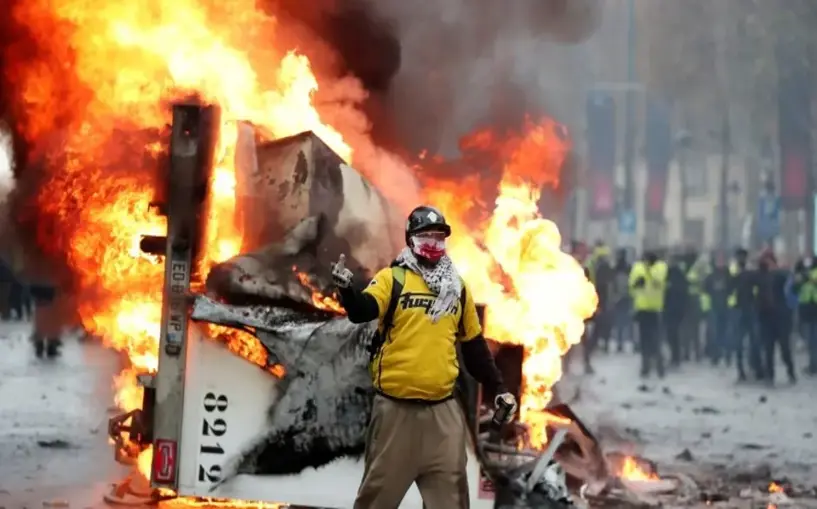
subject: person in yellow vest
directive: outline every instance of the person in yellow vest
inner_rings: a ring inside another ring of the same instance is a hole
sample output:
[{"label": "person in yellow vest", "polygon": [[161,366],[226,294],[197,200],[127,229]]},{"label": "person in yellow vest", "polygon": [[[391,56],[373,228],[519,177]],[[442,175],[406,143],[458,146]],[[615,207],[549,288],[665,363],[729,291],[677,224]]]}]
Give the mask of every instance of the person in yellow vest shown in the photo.
[{"label": "person in yellow vest", "polygon": [[793,272],[794,288],[797,298],[800,323],[800,331],[808,348],[809,356],[809,362],[806,372],[810,375],[817,375],[817,264],[812,253],[808,253],[797,262]]},{"label": "person in yellow vest", "polygon": [[702,290],[703,282],[711,269],[710,262],[704,254],[699,256],[693,252],[690,256],[691,262],[688,262],[686,277],[688,285],[688,301],[685,316],[686,329],[682,346],[682,354],[685,361],[691,357],[700,362],[706,354],[705,349],[701,344],[701,338],[706,337],[706,333],[702,331],[706,325],[708,314],[706,293]]},{"label": "person in yellow vest", "polygon": [[663,311],[668,269],[667,264],[659,259],[654,251],[646,251],[642,260],[635,263],[631,270],[629,278],[629,286],[633,301],[636,322],[639,330],[641,361],[641,377],[647,377],[654,366],[659,377],[664,377],[664,363],[662,351],[661,316]]},{"label": "person in yellow vest", "polygon": [[508,408],[507,419],[513,419],[517,406],[515,397],[504,388],[500,373],[483,335],[473,297],[446,252],[446,239],[452,232],[440,211],[430,206],[419,206],[409,215],[405,231],[406,246],[391,266],[380,270],[364,290],[354,287],[352,272],[346,267],[343,256],[331,270],[349,320],[355,324],[379,320],[379,332],[370,367],[375,393],[365,448],[364,473],[354,505],[354,509],[393,509],[399,506],[410,486],[416,484],[427,509],[467,509],[469,505],[466,468],[467,431],[464,417],[453,393],[460,368],[457,352],[458,343],[466,369],[494,399],[496,405]]}]

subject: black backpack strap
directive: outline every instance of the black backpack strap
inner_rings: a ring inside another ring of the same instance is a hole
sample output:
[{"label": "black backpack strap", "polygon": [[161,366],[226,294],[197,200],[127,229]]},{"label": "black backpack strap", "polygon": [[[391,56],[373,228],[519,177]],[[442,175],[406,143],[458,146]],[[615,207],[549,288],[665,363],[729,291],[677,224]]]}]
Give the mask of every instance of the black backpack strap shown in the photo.
[{"label": "black backpack strap", "polygon": [[464,319],[465,314],[466,310],[465,308],[466,304],[466,287],[463,281],[460,297],[460,306],[461,312],[459,321],[458,326],[458,333],[461,338],[465,338]]},{"label": "black backpack strap", "polygon": [[383,319],[382,327],[384,338],[384,340],[393,325],[394,316],[405,282],[405,268],[400,266],[392,267],[393,280],[389,304]]},{"label": "black backpack strap", "polygon": [[393,279],[390,300],[382,321],[380,330],[373,340],[370,352],[370,363],[374,358],[387,339],[388,334],[393,325],[393,321],[397,306],[405,284],[405,268],[400,266],[391,266]]}]

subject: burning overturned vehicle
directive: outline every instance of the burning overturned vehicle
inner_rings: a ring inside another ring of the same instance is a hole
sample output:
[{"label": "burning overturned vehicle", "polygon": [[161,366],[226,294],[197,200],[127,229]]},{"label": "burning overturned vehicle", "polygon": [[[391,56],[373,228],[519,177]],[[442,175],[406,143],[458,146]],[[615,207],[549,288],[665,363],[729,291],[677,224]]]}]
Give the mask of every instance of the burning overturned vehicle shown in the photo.
[{"label": "burning overturned vehicle", "polygon": [[[363,453],[374,393],[369,370],[371,346],[377,335],[377,321],[357,325],[344,318],[342,308],[332,295],[331,261],[348,252],[348,264],[368,279],[374,269],[388,265],[404,243],[399,210],[312,132],[270,141],[260,141],[250,125],[239,125],[235,156],[236,201],[229,206],[241,220],[235,227],[243,232],[242,249],[204,272],[201,263],[208,255],[208,229],[213,227],[218,166],[211,164],[220,125],[215,107],[176,105],[164,198],[154,206],[168,216],[167,236],[144,236],[140,248],[165,261],[162,321],[157,371],[139,376],[145,394],[138,408],[111,419],[110,432],[122,460],[134,458],[154,489],[143,493],[150,498],[163,495],[253,500],[312,507],[352,507],[363,470]],[[505,206],[499,199],[483,243],[508,249],[507,253],[493,249],[489,268],[503,271],[515,297],[509,300],[506,287],[497,287],[494,301],[521,321],[539,317],[529,330],[531,340],[511,344],[501,334],[525,334],[525,330],[493,314],[491,305],[480,307],[487,336],[500,335],[493,348],[509,388],[520,402],[519,422],[507,427],[492,411],[491,401],[465,371],[457,380],[456,400],[464,415],[468,438],[468,494],[474,507],[567,507],[575,495],[609,491],[614,471],[593,436],[565,404],[550,405],[552,385],[559,379],[561,355],[581,338],[584,320],[595,310],[594,291],[577,262],[560,250],[561,240],[554,225],[529,206],[527,193],[514,196],[510,190],[525,190],[506,181]],[[573,289],[541,309],[528,298],[559,282]],[[548,120],[532,131],[537,142],[566,142],[560,127]],[[400,507],[423,507],[418,489],[411,488]],[[127,483],[113,491],[112,498],[124,496],[134,487]],[[473,299],[492,298],[480,288]],[[451,242],[452,256],[457,256],[457,238]],[[491,329],[491,317],[501,326]]]}]

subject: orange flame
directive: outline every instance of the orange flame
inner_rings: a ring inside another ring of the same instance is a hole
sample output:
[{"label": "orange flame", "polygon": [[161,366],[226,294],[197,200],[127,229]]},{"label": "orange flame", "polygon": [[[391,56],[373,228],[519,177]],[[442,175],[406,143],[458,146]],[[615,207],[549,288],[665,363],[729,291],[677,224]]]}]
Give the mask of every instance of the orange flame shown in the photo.
[{"label": "orange flame", "polygon": [[561,357],[580,340],[584,331],[584,321],[594,313],[598,300],[593,286],[585,277],[583,268],[574,258],[561,250],[562,239],[556,225],[540,216],[537,204],[542,186],[557,187],[561,168],[570,146],[563,128],[550,119],[537,123],[528,122],[521,137],[504,139],[498,144],[492,132],[483,131],[465,141],[469,146],[497,152],[503,162],[501,180],[493,214],[475,228],[468,228],[468,219],[473,204],[463,197],[478,195],[475,189],[481,185],[479,177],[472,175],[455,183],[440,184],[435,182],[434,189],[428,192],[429,201],[441,207],[454,231],[449,244],[449,252],[480,303],[486,304],[486,336],[500,342],[524,345],[526,354],[523,369],[524,380],[521,404],[521,418],[530,428],[530,446],[541,447],[547,440],[545,429],[550,418],[545,408],[552,397],[552,388],[562,375]]},{"label": "orange flame", "polygon": [[311,299],[312,303],[316,308],[340,314],[346,314],[345,310],[335,297],[323,295],[319,289],[313,283],[309,274],[303,272],[299,272],[295,266],[293,269],[301,285],[312,291]]},{"label": "orange flame", "polygon": [[638,462],[632,457],[626,457],[622,466],[619,475],[622,479],[637,481],[651,481],[660,480],[660,477],[656,473],[648,472],[640,466]]},{"label": "orange flame", "polygon": [[[168,102],[193,96],[222,107],[222,122],[210,192],[205,250],[200,273],[239,252],[243,237],[235,222],[235,152],[239,121],[250,121],[274,138],[311,130],[348,162],[354,154],[337,130],[322,121],[312,102],[318,83],[305,56],[278,48],[270,40],[276,32],[276,19],[258,9],[255,0],[235,0],[224,5],[205,0],[146,0],[134,3],[93,0],[30,0],[16,4],[11,14],[50,53],[30,64],[25,58],[8,67],[26,95],[21,99],[29,121],[21,127],[27,139],[43,143],[43,163],[53,170],[40,189],[36,206],[45,220],[38,232],[38,244],[66,252],[79,297],[79,313],[85,328],[112,348],[127,353],[131,365],[115,378],[117,405],[125,411],[140,408],[142,395],[135,376],[156,371],[163,273],[160,261],[138,250],[141,235],[165,235],[167,222],[150,207],[164,144],[158,141],[169,119]],[[503,177],[493,216],[477,225],[486,232],[476,238],[477,228],[469,228],[462,195],[442,188],[428,197],[446,210],[458,235],[452,239],[450,250],[479,301],[488,304],[488,336],[500,341],[526,345],[523,418],[534,426],[534,445],[544,444],[544,408],[561,373],[560,356],[580,340],[584,321],[595,310],[596,296],[577,262],[560,250],[561,238],[555,225],[539,216],[536,206],[541,185],[558,185],[558,170],[569,147],[552,122],[528,123],[524,135],[503,145]],[[281,366],[269,366],[266,354],[250,334],[212,326],[206,329],[211,336],[227,343],[232,351],[281,377]],[[339,313],[337,301],[314,292],[313,304]],[[152,450],[146,449],[137,456],[138,470],[149,476]],[[299,273],[302,284],[315,290],[307,276]],[[496,283],[500,273],[509,285]],[[482,143],[497,141],[479,136]]]},{"label": "orange flame", "polygon": [[[131,366],[116,377],[116,402],[124,411],[141,407],[142,391],[136,384],[136,374],[156,371],[157,361],[163,268],[159,261],[138,251],[140,235],[165,235],[167,222],[148,206],[154,195],[153,179],[162,144],[155,141],[169,119],[168,102],[193,95],[222,107],[222,122],[209,200],[208,223],[201,272],[239,252],[243,238],[235,223],[235,151],[239,121],[250,121],[275,138],[312,130],[338,154],[349,161],[353,152],[336,130],[322,122],[311,101],[318,84],[306,56],[280,50],[270,43],[277,21],[257,8],[254,0],[236,0],[226,9],[202,0],[148,0],[135,4],[79,0],[33,0],[16,4],[11,16],[30,30],[42,47],[50,48],[51,63],[10,66],[22,86],[31,121],[22,127],[28,139],[40,141],[61,124],[59,151],[47,152],[45,163],[61,171],[48,177],[38,196],[38,208],[44,216],[57,220],[57,229],[39,232],[39,244],[65,247],[70,267],[78,278],[79,312],[84,326],[108,346],[127,353]],[[266,354],[251,334],[209,326],[208,333],[227,343],[231,350],[282,377],[281,366],[267,366]],[[143,474],[150,471],[150,450],[141,453],[137,462]],[[71,78],[68,84],[52,70],[71,65]],[[136,136],[138,148],[128,145],[128,136]]]}]

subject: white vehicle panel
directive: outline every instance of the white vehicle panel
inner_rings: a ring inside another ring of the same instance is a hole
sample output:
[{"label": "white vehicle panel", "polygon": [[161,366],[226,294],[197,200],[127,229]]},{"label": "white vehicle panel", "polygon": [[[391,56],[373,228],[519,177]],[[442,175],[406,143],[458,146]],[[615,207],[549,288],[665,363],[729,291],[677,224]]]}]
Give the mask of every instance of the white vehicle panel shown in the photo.
[{"label": "white vehicle panel", "polygon": [[[364,470],[362,460],[348,457],[339,458],[318,469],[309,468],[296,475],[239,475],[214,489],[216,476],[227,469],[227,465],[266,431],[269,410],[276,397],[277,378],[232,353],[219,343],[205,338],[201,326],[191,323],[187,352],[187,378],[185,382],[183,426],[179,476],[179,496],[224,498],[283,503],[312,507],[351,508]],[[487,509],[493,507],[493,500],[478,500],[478,463],[469,450],[468,474],[472,508]],[[422,509],[422,501],[416,486],[412,486],[400,507],[406,509]]]}]

